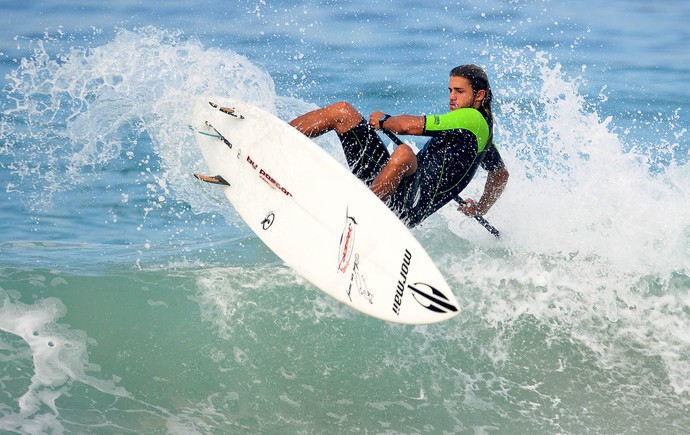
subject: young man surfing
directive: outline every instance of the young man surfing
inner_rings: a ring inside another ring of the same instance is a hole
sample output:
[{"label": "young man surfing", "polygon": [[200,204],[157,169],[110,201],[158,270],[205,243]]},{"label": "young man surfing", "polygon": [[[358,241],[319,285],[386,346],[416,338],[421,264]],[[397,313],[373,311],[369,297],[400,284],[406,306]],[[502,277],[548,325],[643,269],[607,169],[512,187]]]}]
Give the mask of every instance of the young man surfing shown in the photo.
[{"label": "young man surfing", "polygon": [[[486,73],[477,65],[461,65],[451,70],[449,84],[449,113],[423,116],[405,115],[391,116],[379,111],[373,112],[367,120],[347,102],[340,102],[305,114],[293,120],[290,124],[308,137],[315,137],[332,130],[338,134],[350,169],[410,227],[414,227],[460,194],[473,177],[479,165],[489,172],[484,191],[478,202],[468,198],[458,209],[468,216],[482,216],[495,204],[506,186],[509,174],[493,141],[492,93]],[[377,133],[376,129],[385,129],[399,134],[427,136],[431,137],[417,154],[407,144],[401,144],[390,154]]]}]

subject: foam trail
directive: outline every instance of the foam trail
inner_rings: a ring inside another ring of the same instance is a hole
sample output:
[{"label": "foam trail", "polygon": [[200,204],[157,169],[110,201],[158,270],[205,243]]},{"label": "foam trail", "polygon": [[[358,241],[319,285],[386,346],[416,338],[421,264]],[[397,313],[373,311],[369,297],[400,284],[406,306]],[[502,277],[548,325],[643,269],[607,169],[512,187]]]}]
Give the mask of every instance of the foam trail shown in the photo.
[{"label": "foam trail", "polygon": [[[63,394],[68,394],[71,386],[74,382],[86,384],[108,394],[121,397],[129,397],[129,393],[124,389],[115,385],[114,381],[101,380],[88,374],[100,372],[100,367],[88,362],[87,345],[87,336],[81,331],[73,330],[59,323],[59,319],[65,315],[65,307],[58,299],[52,298],[40,300],[31,305],[25,304],[12,297],[11,293],[0,288],[0,329],[21,338],[28,347],[33,366],[33,374],[26,392],[17,401],[19,411],[5,413],[0,419],[0,429],[11,431],[20,430],[32,433],[47,432],[62,427],[56,402]],[[24,353],[17,353],[16,357],[22,358]]]}]

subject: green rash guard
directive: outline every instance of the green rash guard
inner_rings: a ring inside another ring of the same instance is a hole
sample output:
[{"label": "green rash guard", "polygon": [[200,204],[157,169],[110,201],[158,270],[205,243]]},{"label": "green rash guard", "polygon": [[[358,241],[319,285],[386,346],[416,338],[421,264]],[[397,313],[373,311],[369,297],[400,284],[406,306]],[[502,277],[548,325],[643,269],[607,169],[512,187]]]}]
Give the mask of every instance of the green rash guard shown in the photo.
[{"label": "green rash guard", "polygon": [[[467,185],[474,175],[480,164],[490,171],[502,165],[502,160],[491,140],[491,126],[481,112],[472,108],[461,108],[442,115],[429,115],[425,117],[425,125],[423,135],[431,137],[417,155],[418,163],[417,171],[413,176],[405,178],[393,195],[390,205],[408,226],[413,227],[455,198]],[[491,154],[489,167],[481,163],[486,154]]]},{"label": "green rash guard", "polygon": [[430,115],[426,116],[425,121],[424,133],[433,136],[435,132],[442,132],[452,130],[461,129],[469,131],[476,137],[477,145],[477,153],[482,152],[486,146],[490,133],[490,129],[486,119],[478,110],[470,108],[463,108],[441,115]]}]

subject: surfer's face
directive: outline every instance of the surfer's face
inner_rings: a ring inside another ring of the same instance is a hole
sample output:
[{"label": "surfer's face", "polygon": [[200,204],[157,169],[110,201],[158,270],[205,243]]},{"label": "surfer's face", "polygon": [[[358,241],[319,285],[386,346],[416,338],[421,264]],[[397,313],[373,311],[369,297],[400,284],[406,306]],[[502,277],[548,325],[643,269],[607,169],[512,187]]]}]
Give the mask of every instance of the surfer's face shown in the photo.
[{"label": "surfer's face", "polygon": [[485,95],[485,91],[481,90],[474,92],[468,79],[463,77],[451,76],[448,89],[449,89],[449,107],[451,111],[463,108],[473,107],[473,108],[478,109],[481,105],[483,99]]}]

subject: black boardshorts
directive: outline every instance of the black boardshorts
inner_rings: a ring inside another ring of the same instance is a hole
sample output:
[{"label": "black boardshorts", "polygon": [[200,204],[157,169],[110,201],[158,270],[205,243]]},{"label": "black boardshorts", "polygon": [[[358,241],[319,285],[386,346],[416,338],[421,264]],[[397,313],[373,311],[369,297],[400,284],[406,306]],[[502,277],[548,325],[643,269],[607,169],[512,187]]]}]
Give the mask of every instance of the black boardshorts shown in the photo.
[{"label": "black boardshorts", "polygon": [[[354,128],[338,136],[341,142],[345,156],[351,172],[368,186],[372,184],[375,178],[388,162],[390,158],[390,153],[375,129],[370,126],[366,120],[362,119]],[[403,211],[411,207],[414,200],[419,198],[420,190],[418,172],[411,176],[403,178],[400,184],[387,203],[390,208],[400,216],[404,214]]]},{"label": "black boardshorts", "polygon": [[351,172],[364,182],[370,186],[374,179],[387,163],[390,157],[388,150],[379,136],[373,128],[363,119],[355,127],[342,134],[338,135],[341,142],[344,153]]}]

